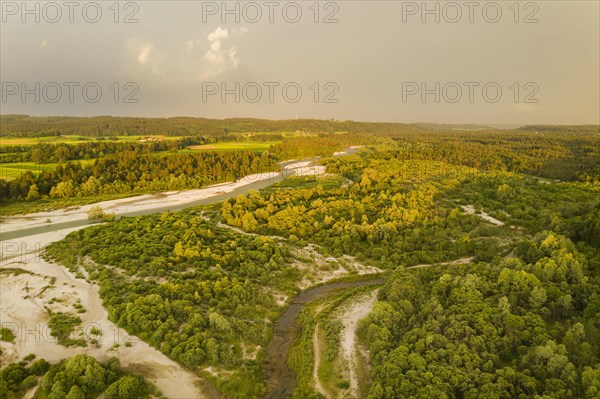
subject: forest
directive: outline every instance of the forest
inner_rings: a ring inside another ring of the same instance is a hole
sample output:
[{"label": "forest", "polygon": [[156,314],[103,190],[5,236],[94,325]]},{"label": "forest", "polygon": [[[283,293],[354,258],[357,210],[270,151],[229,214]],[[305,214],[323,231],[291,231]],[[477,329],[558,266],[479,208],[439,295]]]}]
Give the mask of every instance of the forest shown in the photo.
[{"label": "forest", "polygon": [[[139,217],[128,217],[76,231],[48,247],[45,255],[98,285],[109,319],[214,384],[227,398],[260,398],[267,393],[265,362],[275,323],[297,295],[308,286],[327,282],[316,277],[361,278],[358,270],[377,270],[385,280],[368,317],[359,323],[358,338],[370,352],[369,384],[364,391],[367,398],[599,398],[600,388],[600,141],[593,127],[554,128],[538,126],[516,131],[452,131],[416,124],[403,132],[324,134],[312,137],[292,137],[264,152],[244,151],[185,153],[160,148],[132,144],[127,150],[109,150],[86,166],[64,161],[53,170],[0,183],[5,201],[26,202],[34,185],[37,196],[64,199],[114,193],[158,191],[197,187],[276,167],[280,160],[315,156],[327,172],[318,176],[293,176],[259,191],[253,190],[216,204]],[[298,378],[293,398],[323,398],[311,375],[315,358],[311,341],[316,323],[321,326],[326,374],[339,397],[348,392],[349,382],[337,376],[331,363],[338,357],[340,326],[335,308],[365,291],[348,289],[322,303],[309,304],[296,320],[299,327],[287,362]],[[327,156],[349,146],[360,146],[357,154],[340,157]],[[103,387],[88,388],[96,395],[119,381],[106,377]],[[6,389],[16,392],[29,372],[23,371],[24,378]]]},{"label": "forest", "polygon": [[292,132],[300,131],[333,133],[338,132],[363,133],[386,133],[400,130],[407,131],[420,131],[430,128],[417,125],[410,125],[398,123],[374,123],[347,121],[306,119],[298,120],[269,120],[249,118],[213,119],[185,117],[165,118],[144,118],[103,116],[91,117],[34,117],[26,115],[16,115],[6,114],[0,116],[0,136],[11,137],[34,137],[60,135],[105,136],[138,135],[197,136],[226,136],[231,133]]},{"label": "forest", "polygon": [[591,270],[588,260],[567,237],[546,231],[536,234],[533,239],[520,242],[513,257],[448,268],[439,267],[416,271],[397,270],[389,283],[382,291],[372,313],[362,324],[372,355],[374,381],[369,392],[369,398],[421,397],[492,398],[502,397],[523,398],[535,397],[554,398],[597,398],[600,393],[600,288],[597,270]]},{"label": "forest", "polygon": [[249,174],[277,169],[275,160],[267,151],[261,155],[250,151],[228,152],[201,152],[193,154],[176,154],[165,156],[157,156],[142,149],[121,150],[117,153],[106,155],[92,164],[70,163],[58,164],[54,170],[44,171],[35,176],[30,170],[13,181],[0,180],[0,197],[9,200],[35,200],[45,196],[52,198],[88,197],[103,194],[135,192],[139,193],[198,188],[206,185],[235,180]]},{"label": "forest", "polygon": [[[291,138],[267,151],[238,150],[230,151],[193,151],[186,147],[201,143],[203,139],[188,138],[142,143],[100,141],[71,145],[62,143],[25,146],[23,152],[6,152],[7,162],[18,168],[20,164],[11,161],[16,157],[26,160],[21,166],[23,171],[14,179],[0,179],[0,204],[4,205],[1,214],[21,213],[25,204],[31,209],[49,209],[62,206],[84,204],[102,199],[111,199],[139,194],[198,188],[213,184],[236,180],[247,175],[262,172],[276,172],[280,170],[279,162],[292,158],[323,156],[343,149],[349,146],[374,141],[371,137],[360,135],[351,136],[343,134],[331,136],[304,138],[299,137]],[[14,151],[11,146],[7,151]]]},{"label": "forest", "polygon": [[[32,128],[40,138],[54,133],[54,137],[76,133],[86,140],[72,144],[61,142],[41,142],[37,144],[0,144],[0,167],[6,166],[10,172],[0,177],[0,203],[9,206],[1,213],[9,214],[21,211],[23,207],[16,204],[26,201],[33,210],[88,203],[99,195],[106,200],[129,195],[195,188],[236,179],[251,173],[279,170],[277,162],[293,159],[323,157],[351,146],[363,145],[395,148],[395,153],[389,155],[403,161],[437,161],[484,170],[498,170],[529,174],[555,180],[593,182],[600,180],[600,138],[591,126],[565,127],[557,132],[558,127],[528,126],[512,131],[502,131],[480,126],[452,126],[425,124],[368,124],[357,122],[317,121],[209,120],[188,118],[155,119],[98,117],[92,118],[32,117],[13,115],[1,115],[0,138],[29,137]],[[269,140],[283,140],[265,151],[194,152],[187,147],[219,141]],[[118,139],[118,135],[166,135],[177,134],[173,140],[127,141]],[[232,127],[218,134],[201,126],[212,126],[220,123]],[[200,128],[179,130],[178,123],[198,123]],[[284,131],[303,132],[289,136],[282,136]],[[123,127],[113,131],[112,125]]]},{"label": "forest", "polygon": [[197,142],[193,138],[140,144],[136,143],[95,142],[74,145],[46,144],[31,147],[25,152],[4,154],[30,159],[34,157],[38,161],[23,163],[21,173],[14,179],[0,179],[0,202],[4,205],[1,213],[8,214],[22,211],[24,203],[31,209],[44,209],[88,203],[99,198],[110,199],[137,194],[196,188],[226,181],[232,181],[251,173],[279,170],[278,161],[327,155],[352,145],[377,145],[395,148],[395,152],[389,155],[401,161],[437,161],[484,170],[497,170],[531,174],[553,180],[595,182],[600,178],[600,144],[595,137],[584,137],[577,141],[552,139],[535,145],[525,140],[515,140],[492,138],[478,139],[476,135],[469,140],[438,135],[421,137],[422,142],[400,137],[388,138],[365,135],[351,135],[344,134],[309,138],[288,138],[268,151],[213,151],[191,152],[182,148]]},{"label": "forest", "polygon": [[141,377],[123,371],[120,366],[119,360],[113,357],[104,364],[100,363],[92,357],[82,354],[64,360],[57,364],[50,364],[44,359],[34,360],[34,355],[26,356],[23,361],[6,365],[0,372],[0,397],[8,399],[20,398],[27,391],[39,385],[33,397],[37,399],[86,399],[102,397],[106,399],[144,399],[152,397],[162,397],[161,393],[153,386]]},{"label": "forest", "polygon": [[48,249],[48,255],[72,267],[73,272],[79,270],[78,258],[90,257],[94,262],[84,264],[91,279],[101,284],[100,294],[112,320],[166,354],[190,368],[214,366],[234,372],[219,380],[217,386],[234,397],[259,397],[264,389],[260,381],[259,365],[270,334],[269,328],[281,309],[273,296],[274,292],[285,295],[298,293],[294,283],[300,278],[300,272],[292,266],[290,251],[272,239],[239,234],[229,229],[217,226],[196,209],[146,217],[124,218],[105,226],[96,226],[73,233],[65,241],[53,244]]}]

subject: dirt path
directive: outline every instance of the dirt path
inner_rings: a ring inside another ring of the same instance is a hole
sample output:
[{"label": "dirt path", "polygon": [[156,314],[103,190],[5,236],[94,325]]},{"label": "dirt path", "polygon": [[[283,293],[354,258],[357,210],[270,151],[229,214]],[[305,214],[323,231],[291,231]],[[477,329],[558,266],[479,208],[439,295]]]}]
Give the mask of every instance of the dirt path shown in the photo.
[{"label": "dirt path", "polygon": [[360,398],[358,375],[358,364],[359,358],[358,354],[357,335],[358,322],[363,318],[367,317],[376,301],[377,297],[378,289],[371,292],[367,295],[360,298],[356,301],[345,311],[341,317],[343,325],[341,340],[341,353],[347,365],[348,370],[349,394],[349,398]]},{"label": "dirt path", "polygon": [[315,389],[321,394],[328,399],[330,397],[325,390],[321,384],[318,375],[318,370],[320,365],[320,361],[321,352],[320,354],[319,335],[319,324],[317,323],[314,330],[312,339],[313,343],[314,362],[313,373],[313,377],[315,385]]}]

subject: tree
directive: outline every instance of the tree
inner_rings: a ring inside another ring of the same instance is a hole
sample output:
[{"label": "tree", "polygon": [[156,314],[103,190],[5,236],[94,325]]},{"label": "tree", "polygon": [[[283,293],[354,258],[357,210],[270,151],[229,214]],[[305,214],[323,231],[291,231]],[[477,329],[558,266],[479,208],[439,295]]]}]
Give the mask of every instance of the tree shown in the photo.
[{"label": "tree", "polygon": [[120,379],[109,386],[104,395],[106,399],[140,399],[147,398],[149,393],[148,387],[144,380],[136,376],[125,376]]},{"label": "tree", "polygon": [[27,196],[26,200],[35,200],[40,198],[38,186],[35,184],[34,184],[30,186]]},{"label": "tree", "polygon": [[90,196],[99,194],[101,191],[102,186],[100,180],[99,180],[94,176],[90,176],[86,182],[81,186],[81,190],[83,191],[84,195]]},{"label": "tree", "polygon": [[545,289],[542,287],[537,287],[537,286],[532,289],[529,299],[529,301],[535,310],[539,309],[546,303],[547,297]]},{"label": "tree", "polygon": [[185,253],[184,247],[181,241],[180,241],[176,243],[173,250],[173,255],[177,258],[181,258]]},{"label": "tree", "polygon": [[66,182],[60,182],[55,186],[51,188],[50,195],[52,197],[68,198],[74,196],[74,189],[73,182],[70,180]]},{"label": "tree", "polygon": [[95,222],[104,221],[111,221],[115,219],[115,214],[113,213],[108,214],[104,212],[102,208],[100,206],[96,205],[97,206],[93,206],[87,211],[88,216],[88,220],[93,223]]},{"label": "tree", "polygon": [[71,388],[65,399],[85,399],[85,395],[84,393],[79,386],[75,385],[71,387]]},{"label": "tree", "polygon": [[65,163],[69,155],[69,149],[64,146],[58,146],[55,150],[54,154],[56,158],[59,163]]},{"label": "tree", "polygon": [[41,163],[43,160],[43,154],[42,150],[38,147],[34,147],[31,151],[31,158],[32,162],[37,163]]}]

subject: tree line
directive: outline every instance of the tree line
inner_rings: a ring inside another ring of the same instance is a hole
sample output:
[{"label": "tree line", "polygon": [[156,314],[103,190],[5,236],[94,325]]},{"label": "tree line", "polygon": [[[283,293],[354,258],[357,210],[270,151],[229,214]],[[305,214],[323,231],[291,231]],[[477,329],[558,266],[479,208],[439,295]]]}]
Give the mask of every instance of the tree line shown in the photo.
[{"label": "tree line", "polygon": [[64,163],[68,161],[97,159],[109,154],[115,154],[124,151],[155,152],[168,151],[174,151],[185,148],[190,145],[203,144],[207,141],[203,138],[193,138],[189,137],[178,140],[167,140],[144,142],[119,142],[100,140],[74,144],[58,143],[42,143],[34,145],[22,145],[4,146],[0,147],[0,162],[32,162],[40,164],[55,163]]},{"label": "tree line", "polygon": [[135,147],[131,150],[122,150],[97,159],[93,163],[83,164],[76,162],[60,164],[53,170],[45,170],[35,176],[31,171],[26,171],[19,177],[10,181],[0,180],[0,199],[6,202],[13,201],[36,200],[43,196],[54,198],[88,197],[103,194],[113,194],[135,192],[146,192],[197,188],[210,184],[234,180],[249,174],[265,171],[273,171],[278,169],[274,156],[267,152],[260,154],[249,151],[223,152],[202,152],[196,153],[157,155],[147,151],[145,147]]}]

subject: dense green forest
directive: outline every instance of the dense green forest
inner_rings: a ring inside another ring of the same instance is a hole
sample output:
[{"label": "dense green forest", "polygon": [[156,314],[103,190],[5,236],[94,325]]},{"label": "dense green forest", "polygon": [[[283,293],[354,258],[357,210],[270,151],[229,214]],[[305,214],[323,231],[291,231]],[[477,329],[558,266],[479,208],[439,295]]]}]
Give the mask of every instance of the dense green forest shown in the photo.
[{"label": "dense green forest", "polygon": [[[14,179],[0,179],[0,202],[4,205],[12,204],[11,213],[22,211],[23,200],[31,207],[52,207],[84,203],[101,198],[109,199],[127,195],[197,188],[212,184],[236,180],[247,175],[260,172],[276,172],[280,170],[279,161],[293,158],[322,156],[327,155],[351,145],[362,144],[373,141],[369,136],[341,134],[329,137],[292,138],[268,151],[259,152],[246,150],[232,151],[192,151],[185,148],[201,141],[191,138],[146,143],[114,142],[94,142],[71,145],[62,143],[25,146],[25,151],[4,154],[11,163],[14,156],[31,161],[24,164],[26,169]],[[44,165],[49,162],[54,164],[49,168]]]},{"label": "dense green forest", "polygon": [[[289,178],[260,191],[253,190],[218,204],[175,212],[123,219],[77,231],[47,248],[47,255],[100,284],[100,295],[112,321],[213,383],[230,398],[259,398],[267,391],[263,366],[274,323],[306,281],[317,275],[334,274],[333,264],[378,268],[389,276],[369,317],[361,323],[360,334],[371,355],[369,398],[595,398],[600,394],[600,142],[593,126],[560,130],[538,126],[511,132],[452,131],[415,124],[417,131],[385,132],[376,135],[347,133],[288,138],[268,151],[181,153],[179,140],[153,148],[148,144],[130,144],[123,152],[109,144],[103,156],[89,155],[93,163],[81,165],[69,158],[52,170],[0,183],[5,200],[22,202],[36,185],[37,196],[64,199],[132,191],[141,192],[197,187],[276,167],[278,160],[321,156],[326,175]],[[300,377],[295,398],[320,397],[312,385],[310,337],[316,320],[310,310],[299,315],[300,331],[288,362]],[[321,321],[333,360],[339,327],[324,311]],[[349,146],[362,146],[356,155],[340,157],[326,156]],[[330,303],[337,304],[351,295],[347,292]],[[82,155],[96,147],[85,144]]]},{"label": "dense green forest", "polygon": [[349,181],[339,186],[330,186],[326,191],[321,185],[314,183],[301,189],[270,192],[231,199],[223,203],[222,216],[226,222],[252,232],[283,235],[293,240],[307,239],[326,247],[336,255],[347,254],[356,256],[359,260],[372,259],[382,267],[438,262],[473,254],[479,259],[489,259],[507,249],[500,241],[514,241],[515,233],[496,227],[488,226],[472,231],[480,223],[477,216],[464,217],[458,204],[473,204],[479,208],[483,206],[494,216],[509,224],[532,229],[554,229],[573,238],[597,244],[598,220],[592,216],[598,213],[598,187],[571,183],[544,184],[535,179],[506,172],[479,172],[475,169],[438,162],[424,161],[405,161],[394,157],[395,151],[385,151],[326,161],[327,171],[345,177]]},{"label": "dense green forest", "polygon": [[94,261],[85,265],[91,279],[99,282],[102,287],[100,293],[111,319],[124,328],[190,368],[213,365],[226,370],[233,370],[233,374],[218,382],[218,386],[230,395],[241,398],[260,396],[263,390],[259,374],[263,350],[270,336],[269,327],[281,310],[272,294],[293,295],[298,291],[294,284],[300,277],[300,273],[292,264],[289,249],[272,239],[239,234],[229,229],[218,227],[195,210],[134,218],[124,218],[106,226],[96,226],[73,233],[65,241],[51,245],[47,253],[77,271],[77,259],[88,256]]},{"label": "dense green forest", "polygon": [[[294,132],[298,131],[315,132],[386,133],[397,131],[411,131],[415,132],[430,129],[430,126],[413,125],[398,123],[376,123],[311,119],[291,120],[269,120],[248,118],[214,119],[185,117],[163,118],[144,118],[103,116],[91,117],[33,117],[25,115],[8,115],[0,115],[0,136],[9,137],[34,137],[58,135],[107,136],[142,135],[200,136],[225,136],[231,133]],[[469,126],[468,128],[487,129],[482,126]]]},{"label": "dense green forest", "polygon": [[103,194],[136,192],[140,193],[197,188],[210,184],[233,180],[257,172],[278,170],[275,159],[267,152],[259,154],[249,151],[227,152],[202,152],[194,154],[176,154],[165,156],[158,156],[139,148],[134,150],[122,150],[115,154],[107,155],[91,164],[71,163],[59,164],[54,170],[41,172],[38,176],[29,171],[13,181],[0,180],[0,198],[12,200],[36,200],[43,196],[54,198],[87,197]]},{"label": "dense green forest", "polygon": [[551,232],[542,232],[518,245],[515,257],[446,268],[438,267],[416,271],[400,269],[381,293],[373,312],[363,324],[371,351],[374,381],[369,392],[369,398],[389,398],[408,397],[431,398],[451,397],[462,398],[526,398],[533,397],[556,398],[598,398],[600,394],[600,283],[597,266],[591,270],[588,260],[568,238]]},{"label": "dense green forest", "polygon": [[121,368],[118,359],[112,357],[103,365],[92,357],[82,354],[64,360],[57,364],[52,365],[43,359],[33,361],[34,355],[27,356],[22,362],[6,365],[0,372],[0,397],[8,399],[20,398],[28,390],[37,387],[34,398],[39,399],[45,398],[52,399],[94,399],[100,397],[107,399],[143,399],[153,397],[162,397],[155,387],[147,382],[141,377],[124,372]]},{"label": "dense green forest", "polygon": [[58,163],[64,163],[67,161],[86,160],[102,158],[106,155],[111,154],[115,154],[124,151],[152,152],[173,151],[186,148],[188,146],[196,144],[203,144],[209,140],[201,138],[185,138],[177,140],[168,140],[144,142],[120,142],[101,140],[96,140],[88,142],[74,144],[46,143],[42,143],[34,145],[14,145],[0,146],[0,162],[4,163],[11,162],[32,162],[37,164]]},{"label": "dense green forest", "polygon": [[[376,122],[376,123],[349,121],[306,119],[294,120],[271,120],[248,118],[212,119],[187,117],[157,118],[116,117],[107,116],[85,117],[35,117],[24,115],[0,114],[0,136],[25,137],[36,137],[58,135],[107,136],[138,135],[171,135],[176,136],[225,135],[232,133],[265,132],[293,132],[297,131],[320,132],[340,132],[386,134],[393,134],[402,132],[415,133],[426,131],[447,131],[451,130],[474,131],[486,131],[497,130],[491,127],[479,125],[447,125],[419,123],[415,124]],[[596,125],[562,126],[538,126],[524,126],[518,130],[537,132],[570,132],[590,134],[598,133],[600,128]]]}]

